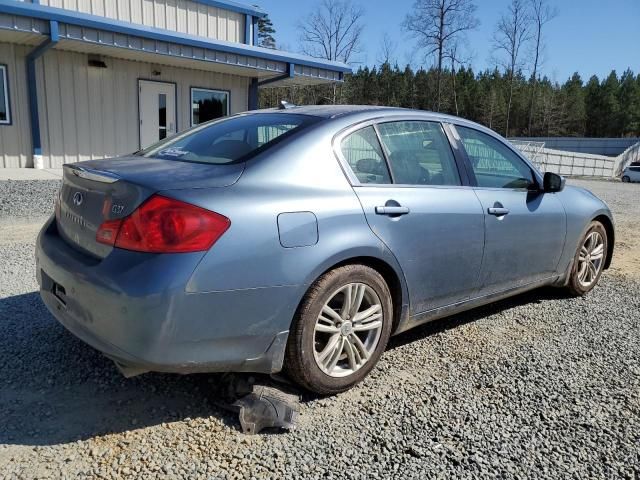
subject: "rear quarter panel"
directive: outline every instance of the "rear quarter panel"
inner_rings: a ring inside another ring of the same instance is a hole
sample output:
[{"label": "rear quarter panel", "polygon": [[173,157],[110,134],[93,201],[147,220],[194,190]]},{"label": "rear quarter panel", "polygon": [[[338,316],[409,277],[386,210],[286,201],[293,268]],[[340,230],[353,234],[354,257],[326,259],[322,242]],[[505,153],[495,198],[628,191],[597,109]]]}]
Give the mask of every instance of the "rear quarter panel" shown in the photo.
[{"label": "rear quarter panel", "polygon": [[[283,330],[288,329],[296,308],[310,285],[324,272],[340,262],[356,257],[373,257],[389,264],[401,280],[404,306],[407,298],[402,272],[395,258],[369,228],[359,201],[335,157],[331,144],[335,126],[323,124],[247,163],[245,172],[237,183],[225,188],[182,190],[170,191],[171,196],[217,212],[231,219],[231,227],[203,258],[187,285],[187,292],[192,293],[284,287],[291,287],[290,310],[286,318],[273,319]],[[292,212],[311,212],[317,220],[318,240],[314,245],[289,248],[283,247],[278,230],[278,215]]]}]

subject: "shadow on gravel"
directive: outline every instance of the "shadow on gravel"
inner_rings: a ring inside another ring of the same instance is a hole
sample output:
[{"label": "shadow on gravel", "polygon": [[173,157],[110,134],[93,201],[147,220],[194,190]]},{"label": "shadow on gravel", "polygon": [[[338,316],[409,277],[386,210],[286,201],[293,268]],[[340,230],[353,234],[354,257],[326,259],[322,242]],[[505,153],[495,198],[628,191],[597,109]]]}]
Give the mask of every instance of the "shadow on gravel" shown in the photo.
[{"label": "shadow on gravel", "polygon": [[[188,375],[148,374],[126,380],[110,361],[65,330],[47,311],[37,292],[0,299],[0,416],[3,425],[0,429],[0,444],[37,445],[61,444],[193,418],[216,416],[233,429],[240,429],[237,414],[224,409],[218,404],[226,384],[222,375]],[[542,289],[424,325],[392,338],[388,348],[393,349],[417,340],[519,305],[563,298],[562,290]],[[318,396],[300,392],[304,403],[316,400]]]},{"label": "shadow on gravel", "polygon": [[467,311],[462,313],[447,317],[425,324],[391,338],[388,345],[387,350],[394,349],[425,337],[450,330],[462,325],[473,322],[482,318],[519,306],[527,304],[533,304],[548,300],[557,300],[569,298],[563,289],[548,287],[544,287],[517,295],[513,297]]},{"label": "shadow on gravel", "polygon": [[0,444],[33,445],[62,444],[108,434],[134,430],[150,426],[193,418],[216,416],[231,428],[240,429],[237,415],[214,404],[222,375],[188,375],[148,374],[126,380],[110,361],[65,330],[48,312],[36,292],[27,294],[0,299],[0,415],[2,426],[0,430]]}]

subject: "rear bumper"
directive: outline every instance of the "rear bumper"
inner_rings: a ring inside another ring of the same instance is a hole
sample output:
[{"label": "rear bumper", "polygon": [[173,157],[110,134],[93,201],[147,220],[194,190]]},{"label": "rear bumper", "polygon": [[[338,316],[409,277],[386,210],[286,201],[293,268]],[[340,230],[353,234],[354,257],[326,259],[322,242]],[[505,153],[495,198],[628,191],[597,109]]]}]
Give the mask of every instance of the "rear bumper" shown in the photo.
[{"label": "rear bumper", "polygon": [[76,336],[129,370],[181,373],[210,372],[246,372],[275,373],[281,370],[290,322],[296,307],[297,287],[284,287],[196,293],[185,293],[185,286],[204,254],[152,255],[115,249],[105,260],[97,261],[73,249],[58,235],[55,224],[50,220],[43,228],[38,238],[36,249],[37,276],[42,299],[55,318]]}]

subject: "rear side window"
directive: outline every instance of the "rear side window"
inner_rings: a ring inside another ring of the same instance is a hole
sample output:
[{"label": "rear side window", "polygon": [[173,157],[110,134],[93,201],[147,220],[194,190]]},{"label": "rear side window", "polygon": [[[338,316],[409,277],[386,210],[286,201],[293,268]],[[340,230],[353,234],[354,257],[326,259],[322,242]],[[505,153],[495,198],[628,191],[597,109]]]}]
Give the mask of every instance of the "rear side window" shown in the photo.
[{"label": "rear side window", "polygon": [[390,184],[391,180],[384,156],[374,128],[370,126],[357,131],[346,137],[342,142],[341,147],[342,153],[349,165],[361,184]]},{"label": "rear side window", "polygon": [[242,115],[215,121],[200,125],[154,145],[137,154],[146,157],[189,162],[217,164],[227,164],[245,161],[302,130],[320,121],[322,118],[303,115],[271,113]]},{"label": "rear side window", "polygon": [[452,150],[440,124],[436,122],[418,121],[403,121],[399,122],[383,123],[378,126],[381,140],[387,154],[393,175],[394,183],[409,185],[461,185],[460,180]]}]

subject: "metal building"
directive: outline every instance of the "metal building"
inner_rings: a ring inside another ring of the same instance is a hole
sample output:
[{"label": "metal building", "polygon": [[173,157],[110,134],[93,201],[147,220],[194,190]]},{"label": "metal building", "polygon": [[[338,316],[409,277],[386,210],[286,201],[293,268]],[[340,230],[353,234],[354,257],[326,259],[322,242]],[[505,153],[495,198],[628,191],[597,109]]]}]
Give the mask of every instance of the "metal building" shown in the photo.
[{"label": "metal building", "polygon": [[224,0],[0,0],[0,167],[58,167],[65,163],[121,155],[143,148],[165,137],[207,120],[251,109],[257,108],[258,87],[268,84],[311,84],[342,81],[344,73],[351,71],[347,65],[256,46],[258,19],[266,14],[258,8]]}]

